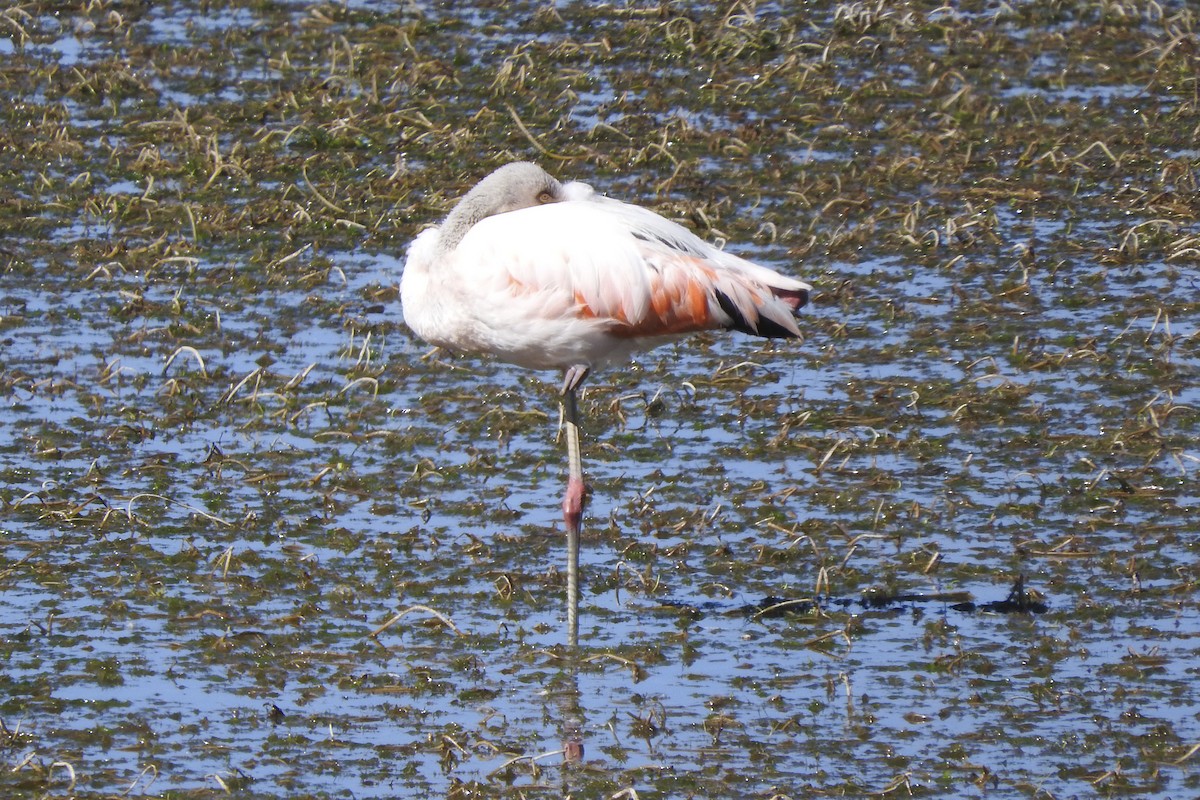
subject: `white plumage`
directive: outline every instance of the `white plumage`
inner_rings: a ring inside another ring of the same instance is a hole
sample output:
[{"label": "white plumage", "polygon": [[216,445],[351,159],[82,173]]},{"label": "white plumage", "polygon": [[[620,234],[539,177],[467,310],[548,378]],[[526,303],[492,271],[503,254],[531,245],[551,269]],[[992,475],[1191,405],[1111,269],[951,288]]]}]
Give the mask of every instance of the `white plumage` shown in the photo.
[{"label": "white plumage", "polygon": [[457,204],[440,227],[425,230],[412,242],[401,281],[401,296],[406,322],[425,341],[459,352],[486,353],[530,369],[563,369],[564,418],[569,458],[569,478],[562,505],[568,536],[568,640],[577,643],[579,529],[585,497],[578,435],[576,390],[592,368],[694,331],[725,328],[768,337],[800,337],[794,314],[808,299],[809,285],[720,250],[652,211],[599,195],[584,183],[560,183],[535,164],[520,162],[504,166],[483,179]]},{"label": "white plumage", "polygon": [[531,369],[590,369],[695,330],[731,328],[766,336],[800,336],[792,313],[806,301],[810,286],[722,251],[652,211],[599,195],[583,183],[560,184],[536,165],[521,162],[508,165],[491,174],[462,199],[441,227],[422,232],[411,246],[400,287],[406,322],[426,341],[459,352],[491,353],[502,359]]}]

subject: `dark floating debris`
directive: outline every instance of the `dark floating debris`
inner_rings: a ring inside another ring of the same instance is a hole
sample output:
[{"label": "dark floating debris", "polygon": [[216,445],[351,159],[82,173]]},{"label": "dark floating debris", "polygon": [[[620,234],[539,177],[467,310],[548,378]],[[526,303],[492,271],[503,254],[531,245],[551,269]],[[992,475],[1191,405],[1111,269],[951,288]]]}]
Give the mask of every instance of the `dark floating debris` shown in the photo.
[{"label": "dark floating debris", "polygon": [[887,594],[880,592],[872,592],[858,599],[832,598],[815,599],[811,597],[795,598],[768,596],[757,602],[744,605],[737,610],[743,615],[764,618],[776,618],[809,613],[818,608],[838,607],[845,609],[859,603],[867,609],[876,610],[903,604],[938,603],[950,603],[949,609],[966,613],[976,612],[1041,614],[1048,610],[1048,605],[1043,601],[1041,593],[1026,588],[1024,576],[1018,576],[1011,590],[1004,600],[976,603],[968,591]]},{"label": "dark floating debris", "polygon": [[808,613],[818,608],[820,604],[812,598],[799,598],[791,599],[769,596],[758,603],[743,606],[742,611],[745,615],[766,618],[776,618],[791,615]]},{"label": "dark floating debris", "polygon": [[872,609],[883,608],[902,603],[938,603],[955,602],[959,604],[972,602],[970,592],[962,591],[953,592],[917,593],[884,594],[880,593],[871,593],[863,596],[862,601],[865,606]]},{"label": "dark floating debris", "polygon": [[971,613],[977,611],[996,613],[1009,613],[1042,614],[1048,610],[1048,605],[1042,601],[1042,595],[1035,590],[1026,589],[1024,575],[1019,575],[1005,600],[978,604],[969,601],[952,605],[951,609]]}]

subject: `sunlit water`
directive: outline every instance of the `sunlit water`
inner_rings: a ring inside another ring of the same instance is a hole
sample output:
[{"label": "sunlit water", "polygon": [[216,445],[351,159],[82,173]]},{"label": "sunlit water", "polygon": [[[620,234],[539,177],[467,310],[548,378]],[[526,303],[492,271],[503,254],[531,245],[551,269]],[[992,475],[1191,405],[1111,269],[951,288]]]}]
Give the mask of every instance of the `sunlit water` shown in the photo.
[{"label": "sunlit water", "polygon": [[[1189,797],[1198,786],[1185,755],[1200,736],[1196,675],[1197,336],[1195,259],[1168,260],[1158,251],[1119,266],[1100,262],[1141,219],[1103,219],[1091,204],[1036,218],[1001,202],[970,216],[934,202],[912,231],[938,267],[915,264],[894,220],[873,250],[795,265],[788,251],[804,238],[730,247],[818,285],[803,342],[765,345],[736,337],[696,337],[595,376],[583,403],[588,484],[580,652],[563,649],[562,456],[552,384],[502,365],[428,353],[402,326],[398,302],[371,294],[398,281],[402,257],[384,246],[307,249],[303,240],[273,243],[292,275],[319,274],[305,286],[272,282],[234,245],[166,265],[155,279],[70,256],[72,244],[121,239],[121,227],[97,220],[60,220],[61,259],[31,258],[37,281],[12,266],[32,244],[17,237],[3,249],[4,507],[0,553],[3,777],[26,794],[66,793],[70,775],[88,792],[156,796],[242,786],[261,796],[444,797],[475,781],[488,793],[597,793],[631,787],[646,796],[898,795],[1087,797],[1102,786],[1134,796]],[[175,5],[129,22],[141,42],[168,49],[246,32],[273,43],[279,27],[250,6],[203,15]],[[251,99],[283,74],[270,59],[245,55],[198,83],[163,69],[152,83],[163,111]],[[506,52],[527,40],[520,14],[350,4],[363,17],[332,29],[329,40],[420,13],[465,31],[480,53]],[[48,15],[29,24],[41,39],[4,52],[69,69],[123,52],[87,20]],[[1120,105],[1137,99],[1129,84],[1050,86],[1060,54],[1045,54],[997,97]],[[596,75],[570,113],[582,130],[621,123],[615,104],[623,74]],[[1003,600],[1020,574],[1048,605],[1047,613],[988,613],[981,604]],[[29,96],[67,112],[76,127],[123,135],[101,107]],[[839,151],[836,132],[787,156],[806,165],[871,158]],[[662,114],[701,128],[741,130],[722,106]],[[95,167],[96,194],[135,196],[147,187]],[[564,768],[555,752],[567,737],[583,739],[586,763]],[[792,615],[755,613],[767,601],[818,600]],[[818,42],[839,24],[832,12],[805,17]],[[901,208],[922,198],[919,188],[884,200]],[[225,271],[250,273],[251,289],[219,279]],[[718,182],[737,159],[707,161]],[[408,238],[432,218],[396,221]],[[65,181],[73,169],[49,163],[45,174]],[[916,88],[926,80],[911,68],[897,80]],[[408,614],[372,639],[371,632],[404,609]],[[866,595],[908,595],[874,607]],[[428,153],[411,160],[437,178]],[[200,333],[169,334],[183,319]],[[761,14],[800,14],[780,3]],[[963,239],[978,226],[987,245]]]}]

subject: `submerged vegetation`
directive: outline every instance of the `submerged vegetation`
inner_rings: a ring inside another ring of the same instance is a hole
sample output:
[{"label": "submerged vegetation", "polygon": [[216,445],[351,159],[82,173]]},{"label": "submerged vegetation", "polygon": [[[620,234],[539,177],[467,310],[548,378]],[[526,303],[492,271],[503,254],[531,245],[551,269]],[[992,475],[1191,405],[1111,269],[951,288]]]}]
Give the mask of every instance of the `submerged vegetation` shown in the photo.
[{"label": "submerged vegetation", "polygon": [[[17,3],[0,13],[0,426],[0,787],[6,797],[455,797],[1193,796],[1199,788],[1200,696],[1197,679],[1200,203],[1200,20],[1189,2],[1087,0],[1038,2],[406,3],[90,3]],[[701,336],[597,376],[582,400],[592,501],[586,520],[580,652],[562,648],[563,586],[554,385],[498,364],[429,353],[405,329],[396,291],[406,243],[481,175],[515,157],[655,208],[734,250],[815,283],[803,346]],[[562,740],[579,737],[584,757],[563,765]]]}]

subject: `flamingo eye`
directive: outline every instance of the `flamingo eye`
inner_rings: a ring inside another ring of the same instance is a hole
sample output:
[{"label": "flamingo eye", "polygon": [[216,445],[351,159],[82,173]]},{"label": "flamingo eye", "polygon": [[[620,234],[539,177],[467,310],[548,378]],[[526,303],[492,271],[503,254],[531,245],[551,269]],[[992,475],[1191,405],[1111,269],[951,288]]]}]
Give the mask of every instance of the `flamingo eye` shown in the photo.
[{"label": "flamingo eye", "polygon": [[539,203],[543,204],[547,204],[555,201],[555,196],[550,190],[543,190],[538,193],[536,198]]}]

